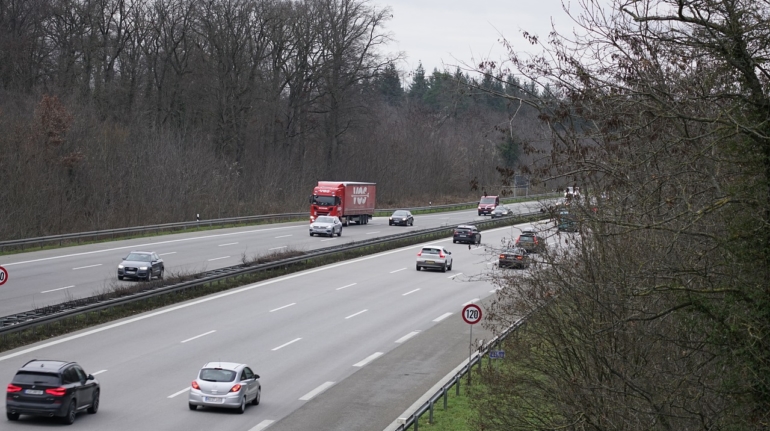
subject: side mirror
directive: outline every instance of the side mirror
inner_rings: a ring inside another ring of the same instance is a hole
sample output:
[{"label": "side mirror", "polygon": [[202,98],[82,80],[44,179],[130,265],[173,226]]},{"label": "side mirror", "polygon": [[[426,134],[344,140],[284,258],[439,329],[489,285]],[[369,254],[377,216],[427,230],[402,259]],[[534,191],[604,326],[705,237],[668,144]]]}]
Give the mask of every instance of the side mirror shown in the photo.
[{"label": "side mirror", "polygon": [[255,379],[259,379],[261,377],[259,375],[255,374],[254,377]]},{"label": "side mirror", "polygon": [[313,197],[311,194],[309,197],[309,203],[311,203],[312,205],[313,201]]},{"label": "side mirror", "polygon": [[87,379],[88,380],[94,380],[94,376],[92,374],[88,374]]}]

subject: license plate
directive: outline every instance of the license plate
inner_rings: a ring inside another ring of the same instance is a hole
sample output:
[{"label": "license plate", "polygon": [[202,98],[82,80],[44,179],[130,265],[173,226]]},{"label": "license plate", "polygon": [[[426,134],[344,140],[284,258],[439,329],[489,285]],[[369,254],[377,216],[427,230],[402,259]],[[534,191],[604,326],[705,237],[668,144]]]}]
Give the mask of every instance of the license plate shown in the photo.
[{"label": "license plate", "polygon": [[222,403],[224,402],[224,398],[220,397],[203,397],[203,401],[205,402],[216,403]]},{"label": "license plate", "polygon": [[26,394],[37,395],[42,395],[44,391],[40,390],[26,389],[25,392]]},{"label": "license plate", "polygon": [[425,261],[425,263],[431,264],[436,263],[432,260],[429,260]]}]

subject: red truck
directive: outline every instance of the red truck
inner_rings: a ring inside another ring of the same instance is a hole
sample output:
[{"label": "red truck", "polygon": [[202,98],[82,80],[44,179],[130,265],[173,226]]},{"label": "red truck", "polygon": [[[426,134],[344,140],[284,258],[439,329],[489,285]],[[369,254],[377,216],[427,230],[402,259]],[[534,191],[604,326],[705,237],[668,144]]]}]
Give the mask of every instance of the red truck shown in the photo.
[{"label": "red truck", "polygon": [[310,222],[315,221],[318,216],[337,216],[346,227],[351,221],[360,224],[367,224],[369,220],[374,214],[376,198],[376,184],[365,182],[349,182],[319,181],[310,198]]}]

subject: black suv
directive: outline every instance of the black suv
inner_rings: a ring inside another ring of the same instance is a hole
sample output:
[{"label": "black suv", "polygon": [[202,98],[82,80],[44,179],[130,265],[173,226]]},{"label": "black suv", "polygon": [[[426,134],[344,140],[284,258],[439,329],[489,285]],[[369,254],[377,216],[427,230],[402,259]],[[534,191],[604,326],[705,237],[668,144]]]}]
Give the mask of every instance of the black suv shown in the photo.
[{"label": "black suv", "polygon": [[470,225],[459,225],[454,229],[453,239],[453,243],[461,242],[462,243],[469,243],[480,244],[481,240],[481,234],[479,230],[476,226]]},{"label": "black suv", "polygon": [[31,360],[19,369],[7,389],[6,405],[7,419],[15,422],[21,414],[52,417],[61,417],[65,424],[72,424],[75,420],[77,412],[87,409],[89,413],[96,413],[99,406],[100,386],[93,376],[85,373],[77,363],[52,360]]}]

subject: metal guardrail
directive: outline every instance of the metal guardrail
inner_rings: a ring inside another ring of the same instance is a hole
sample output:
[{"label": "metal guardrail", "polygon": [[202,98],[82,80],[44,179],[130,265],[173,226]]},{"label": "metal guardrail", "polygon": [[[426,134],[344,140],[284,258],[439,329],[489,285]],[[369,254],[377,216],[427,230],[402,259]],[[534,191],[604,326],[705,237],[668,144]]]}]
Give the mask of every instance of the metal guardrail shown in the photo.
[{"label": "metal guardrail", "polygon": [[[281,220],[304,217],[309,217],[309,212],[299,212],[295,213],[273,214],[234,217],[195,221],[179,222],[133,227],[118,228],[94,231],[64,234],[22,239],[0,241],[0,252],[4,251],[6,247],[20,247],[24,250],[24,246],[59,242],[59,246],[65,241],[90,239],[111,238],[116,236],[137,233],[169,231],[207,226],[249,223],[273,220]],[[478,203],[474,201],[462,203],[405,208],[393,208],[375,209],[375,213],[382,212],[391,212],[397,209],[407,209],[411,211],[448,210],[454,208],[461,208]],[[554,195],[550,194],[536,194],[525,196],[532,198],[546,197]],[[523,198],[519,196],[500,199],[504,202]]]},{"label": "metal guardrail", "polygon": [[509,335],[525,323],[527,316],[521,318],[503,332],[497,336],[488,343],[480,348],[467,364],[424,403],[419,407],[412,414],[405,418],[398,418],[403,421],[394,431],[404,431],[413,426],[413,431],[419,431],[419,421],[422,416],[427,413],[429,414],[429,423],[433,423],[434,408],[436,404],[443,400],[443,407],[445,411],[447,407],[448,392],[454,385],[457,396],[460,392],[461,379],[472,370],[472,367],[477,364],[481,367],[482,360],[486,355]]},{"label": "metal guardrail", "polygon": [[[446,230],[453,230],[457,225],[450,225],[370,239],[317,250],[303,255],[273,262],[245,267],[241,265],[223,268],[194,275],[195,280],[166,285],[161,281],[147,283],[147,289],[140,292],[116,298],[104,299],[104,294],[69,301],[59,304],[19,313],[0,318],[0,335],[20,331],[67,318],[76,315],[122,305],[156,296],[196,287],[209,283],[223,281],[230,278],[282,267],[321,257],[389,242],[439,233]],[[541,214],[540,211],[513,215],[507,218],[470,222],[461,224],[489,225],[507,221],[514,222]]]}]

